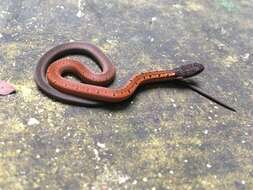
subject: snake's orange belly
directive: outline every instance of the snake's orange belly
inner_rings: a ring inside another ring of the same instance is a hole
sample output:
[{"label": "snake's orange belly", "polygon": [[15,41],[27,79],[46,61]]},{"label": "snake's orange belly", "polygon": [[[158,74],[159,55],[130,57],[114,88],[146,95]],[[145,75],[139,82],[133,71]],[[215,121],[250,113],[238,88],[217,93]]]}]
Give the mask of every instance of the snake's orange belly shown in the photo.
[{"label": "snake's orange belly", "polygon": [[[157,82],[174,79],[176,78],[176,73],[172,70],[156,71],[152,71],[139,74],[135,75],[122,86],[121,87],[112,89],[113,88],[103,87],[113,81],[114,76],[112,77],[102,73],[95,73],[88,69],[86,66],[75,60],[67,59],[63,59],[57,61],[53,63],[48,67],[47,74],[47,79],[51,86],[62,92],[80,97],[87,99],[106,102],[119,102],[123,101],[127,99],[134,94],[135,90],[141,85],[149,83]],[[83,83],[67,79],[62,76],[65,72],[71,73],[78,77]]]}]

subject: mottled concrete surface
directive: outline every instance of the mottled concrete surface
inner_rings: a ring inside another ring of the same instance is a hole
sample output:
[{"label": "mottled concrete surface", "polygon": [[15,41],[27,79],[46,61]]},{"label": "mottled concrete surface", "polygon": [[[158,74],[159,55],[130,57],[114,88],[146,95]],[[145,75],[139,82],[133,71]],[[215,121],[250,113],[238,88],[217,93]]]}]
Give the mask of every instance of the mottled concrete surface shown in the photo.
[{"label": "mottled concrete surface", "polygon": [[[0,80],[10,81],[17,89],[17,94],[0,98],[0,189],[20,190],[25,189],[62,189],[66,190],[93,189],[120,189],[219,190],[253,190],[253,108],[253,82],[252,78],[253,66],[253,5],[251,0],[134,0],[9,0],[0,0]],[[202,74],[194,78],[201,88],[237,109],[237,114],[230,112],[189,90],[166,84],[144,89],[138,93],[130,103],[109,108],[99,108],[95,109],[66,105],[53,101],[39,92],[33,80],[33,75],[37,62],[42,54],[52,47],[68,41],[86,41],[91,42],[102,48],[115,64],[118,70],[116,86],[122,84],[134,73],[154,69],[167,69],[184,63],[199,62],[204,64],[206,69]]]}]

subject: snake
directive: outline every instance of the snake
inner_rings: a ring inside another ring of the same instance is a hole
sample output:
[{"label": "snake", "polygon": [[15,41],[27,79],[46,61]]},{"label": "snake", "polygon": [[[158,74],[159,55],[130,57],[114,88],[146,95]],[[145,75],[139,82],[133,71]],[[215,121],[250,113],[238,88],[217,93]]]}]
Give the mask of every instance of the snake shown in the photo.
[{"label": "snake", "polygon": [[[116,69],[108,57],[96,46],[90,43],[82,42],[71,42],[56,46],[44,54],[39,61],[36,67],[34,79],[39,89],[47,95],[55,99],[66,103],[89,106],[93,106],[102,103],[118,103],[126,100],[133,95],[140,86],[152,83],[174,80],[183,79],[194,76],[200,73],[204,70],[204,66],[199,63],[193,63],[179,66],[173,69],[148,71],[133,75],[132,77],[121,86],[116,88],[109,88],[108,86],[115,79]],[[94,72],[89,67],[77,60],[68,58],[66,57],[71,55],[83,55],[93,60],[100,68],[102,72]],[[71,74],[78,77],[82,82],[68,79],[64,76],[67,74]]]}]

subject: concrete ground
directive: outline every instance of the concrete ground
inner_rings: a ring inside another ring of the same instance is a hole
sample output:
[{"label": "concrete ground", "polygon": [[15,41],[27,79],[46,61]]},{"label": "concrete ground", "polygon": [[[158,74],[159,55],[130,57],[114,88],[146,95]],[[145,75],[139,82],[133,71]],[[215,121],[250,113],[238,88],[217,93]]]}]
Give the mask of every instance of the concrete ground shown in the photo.
[{"label": "concrete ground", "polygon": [[[251,0],[168,0],[38,0],[1,0],[0,7],[0,80],[10,81],[17,89],[17,93],[6,97],[0,97],[0,189],[16,190],[31,189],[39,190],[50,189],[78,190],[83,189],[106,189],[195,190],[253,190],[253,184],[253,78],[253,5]],[[200,88],[237,109],[236,114],[213,103],[190,90],[170,83],[141,89],[132,100],[126,104],[94,109],[67,105],[54,101],[40,92],[37,88],[33,78],[36,65],[41,56],[52,47],[70,41],[85,41],[97,45],[110,57],[117,69],[117,76],[114,86],[120,86],[133,74],[147,70],[168,69],[187,63],[198,62],[205,65],[205,71],[191,80],[198,83]]]}]

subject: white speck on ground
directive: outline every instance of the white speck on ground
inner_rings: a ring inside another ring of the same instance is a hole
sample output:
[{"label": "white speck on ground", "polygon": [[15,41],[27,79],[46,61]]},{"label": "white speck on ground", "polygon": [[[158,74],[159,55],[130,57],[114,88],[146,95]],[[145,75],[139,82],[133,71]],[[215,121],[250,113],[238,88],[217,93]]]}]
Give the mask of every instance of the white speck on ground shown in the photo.
[{"label": "white speck on ground", "polygon": [[18,154],[22,153],[21,152],[21,149],[17,149],[16,152]]},{"label": "white speck on ground", "polygon": [[139,182],[136,180],[135,180],[131,183],[134,185],[135,185]]},{"label": "white speck on ground", "polygon": [[79,10],[76,15],[76,16],[80,18],[84,16],[84,13],[80,10]]},{"label": "white speck on ground", "polygon": [[119,184],[123,184],[124,183],[128,180],[129,180],[129,177],[127,176],[119,176],[119,181],[118,179],[119,183]]},{"label": "white speck on ground", "polygon": [[61,152],[60,151],[60,149],[58,148],[54,151],[57,153]]},{"label": "white speck on ground", "polygon": [[203,132],[206,136],[207,135],[209,131],[208,130],[204,130]]},{"label": "white speck on ground", "polygon": [[35,118],[30,118],[27,123],[28,125],[29,126],[38,125],[40,122]]},{"label": "white speck on ground", "polygon": [[78,0],[78,11],[76,15],[76,16],[80,18],[84,16],[84,14],[82,8],[82,0]]},{"label": "white speck on ground", "polygon": [[95,159],[99,161],[100,161],[101,158],[99,157],[99,153],[97,149],[93,149],[95,155]]},{"label": "white speck on ground", "polygon": [[106,145],[102,143],[98,142],[97,141],[97,146],[102,149],[106,148]]},{"label": "white speck on ground", "polygon": [[244,61],[247,61],[249,58],[250,54],[248,53],[245,54],[241,56]]},{"label": "white speck on ground", "polygon": [[213,166],[210,164],[206,164],[207,169],[208,168],[211,168]]},{"label": "white speck on ground", "polygon": [[142,180],[145,182],[149,181],[148,180],[145,176]]},{"label": "white speck on ground", "polygon": [[157,20],[157,17],[152,17],[151,21],[152,19],[152,23],[153,22]]}]

